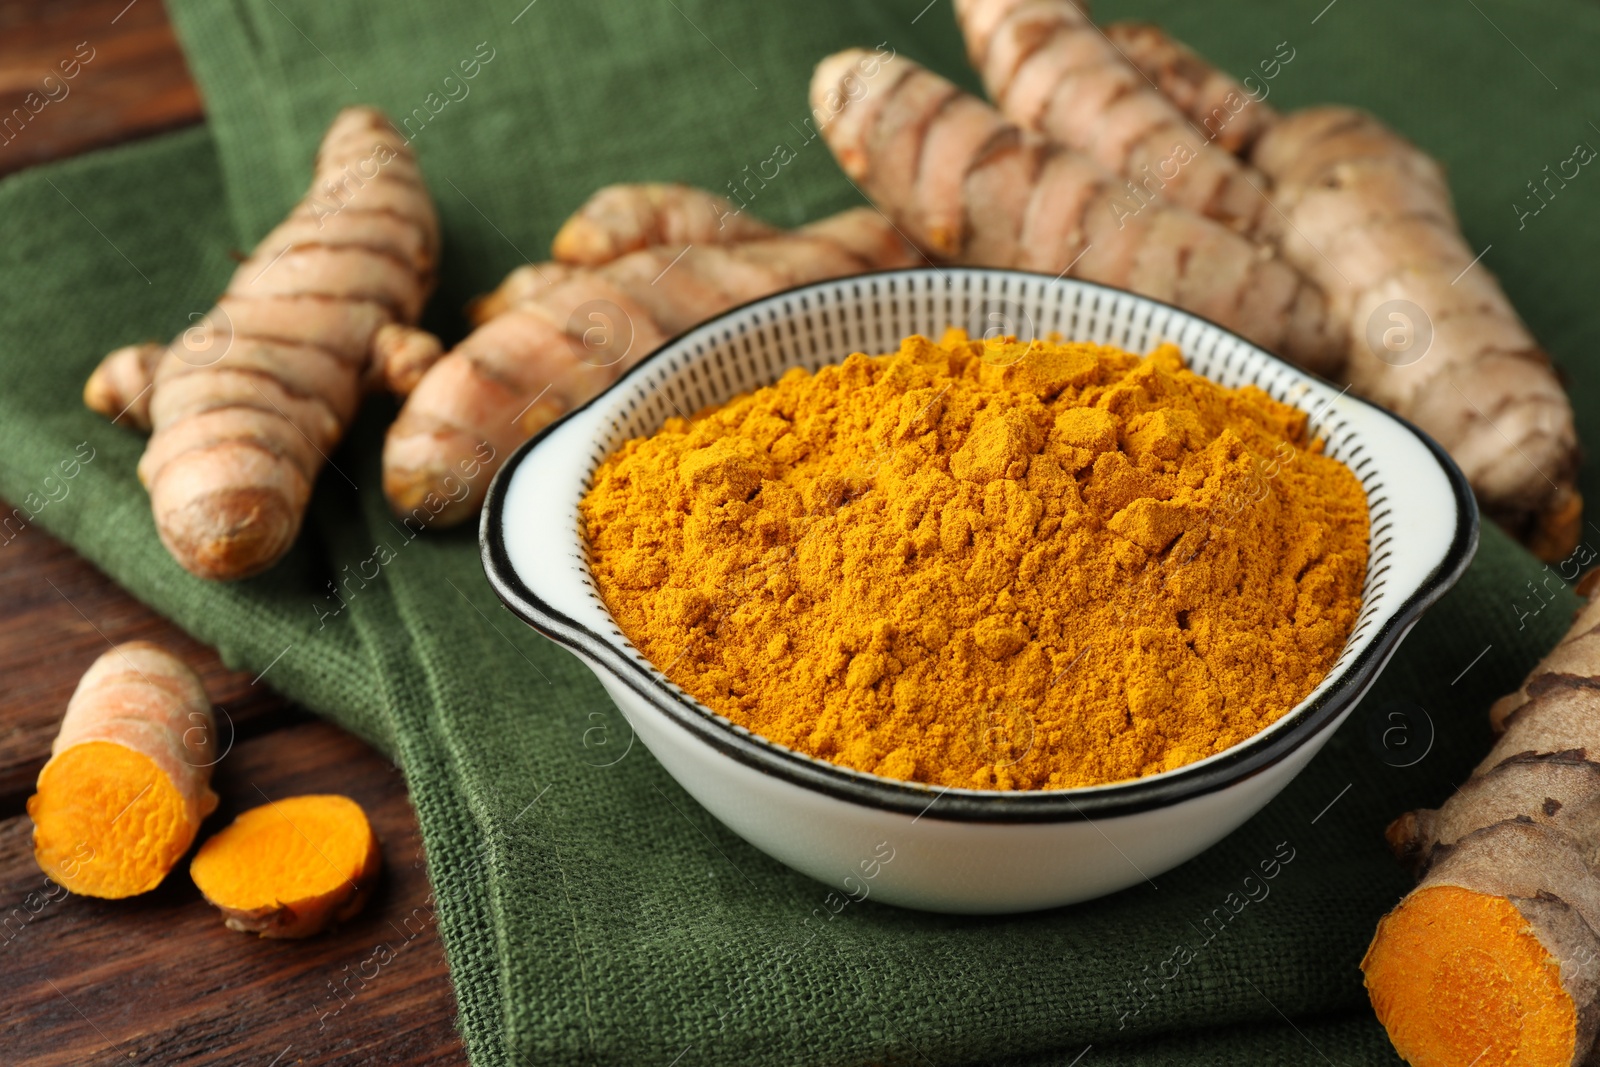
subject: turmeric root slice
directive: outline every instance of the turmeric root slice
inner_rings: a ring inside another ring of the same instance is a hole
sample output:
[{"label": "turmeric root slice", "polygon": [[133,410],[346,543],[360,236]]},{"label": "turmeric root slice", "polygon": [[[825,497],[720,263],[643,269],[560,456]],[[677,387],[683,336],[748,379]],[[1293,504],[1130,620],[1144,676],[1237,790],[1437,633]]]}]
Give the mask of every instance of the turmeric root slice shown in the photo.
[{"label": "turmeric root slice", "polygon": [[227,928],[273,938],[305,938],[358,914],[370,896],[381,867],[380,845],[362,808],[351,799],[338,795],[304,795],[267,803],[243,813],[202,845],[190,865],[190,875],[207,900],[222,911]]},{"label": "turmeric root slice", "polygon": [[1439,810],[1411,812],[1392,823],[1386,835],[1392,850],[1421,873],[1420,885],[1380,922],[1362,966],[1372,1003],[1400,1053],[1415,1067],[1577,1064],[1591,1054],[1600,1022],[1600,883],[1594,868],[1600,812],[1600,688],[1592,653],[1600,601],[1590,601],[1578,615],[1567,637],[1538,665],[1518,692],[1498,702],[1495,725],[1505,732],[1471,778]]},{"label": "turmeric root slice", "polygon": [[796,285],[883,268],[911,265],[915,255],[880,212],[860,207],[786,233],[736,242],[650,247],[625,254],[593,269],[550,263],[520,267],[474,308],[479,327],[421,377],[388,433],[383,456],[384,491],[395,512],[422,525],[450,526],[476,514],[493,473],[517,445],[597,393],[668,338],[738,304]]},{"label": "turmeric root slice", "polygon": [[832,116],[820,130],[844,170],[914,243],[931,255],[961,262],[1071,275],[1140,292],[1206,316],[1316,372],[1333,376],[1345,354],[1344,328],[1330,314],[1320,289],[1276,254],[1214,220],[1157,199],[1128,209],[1121,180],[1085,154],[1044,142],[1009,123],[991,107],[900,56],[884,60],[857,48],[826,57],[816,68],[810,88],[814,113]]},{"label": "turmeric root slice", "polygon": [[[413,327],[433,284],[438,248],[438,221],[408,142],[374,109],[357,107],[339,113],[318,151],[311,188],[287,219],[265,237],[235,273],[217,307],[164,348],[153,367],[147,349],[109,356],[86,386],[86,401],[98,411],[129,395],[140,396],[153,437],[139,466],[161,539],[181,566],[200,577],[222,580],[247,577],[270,567],[293,543],[318,472],[352,420],[366,383],[405,392],[441,354],[437,342]],[[133,421],[145,412],[137,403],[129,409]]]},{"label": "turmeric root slice", "polygon": [[691,186],[663,183],[617,184],[599,190],[562,226],[553,242],[552,255],[557,262],[590,267],[600,266],[627,253],[652,246],[725,243],[775,235],[778,229],[743,211],[726,198]]},{"label": "turmeric root slice", "polygon": [[103,653],[80,680],[27,810],[34,823],[33,844],[36,861],[47,876],[74,893],[105,898],[122,898],[154,889],[188,849],[203,818],[214,809],[218,800],[209,787],[211,768],[219,757],[212,712],[199,680],[185,664],[153,644],[133,641]]}]

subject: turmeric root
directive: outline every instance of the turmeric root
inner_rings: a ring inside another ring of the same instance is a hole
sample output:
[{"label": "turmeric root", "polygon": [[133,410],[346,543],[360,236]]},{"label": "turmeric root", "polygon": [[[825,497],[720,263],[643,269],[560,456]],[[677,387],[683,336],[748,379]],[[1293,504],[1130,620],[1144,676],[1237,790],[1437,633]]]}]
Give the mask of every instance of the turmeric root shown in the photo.
[{"label": "turmeric root", "polygon": [[207,900],[222,911],[227,928],[271,938],[305,938],[354,916],[366,905],[382,865],[380,845],[362,808],[351,799],[338,795],[304,795],[268,803],[246,811],[202,845],[190,865],[190,875]]},{"label": "turmeric root", "polygon": [[85,384],[84,401],[87,407],[113,422],[124,422],[135,428],[146,431],[150,429],[150,392],[156,366],[165,350],[165,346],[157,343],[142,343],[123,347],[113,351],[102,360]]},{"label": "turmeric root", "polygon": [[1120,212],[1135,213],[1155,195],[1241,231],[1259,236],[1274,229],[1278,219],[1264,193],[1267,182],[1209,136],[1132,64],[1074,0],[957,0],[956,9],[972,62],[996,106],[1013,122],[1087,155],[1131,184],[1120,199]]},{"label": "turmeric root", "polygon": [[1571,407],[1548,357],[1522,322],[1494,277],[1461,235],[1443,171],[1430,157],[1371,116],[1349,108],[1320,107],[1288,113],[1267,129],[1254,149],[1253,160],[1274,182],[1273,199],[1289,220],[1283,236],[1284,256],[1319,283],[1349,331],[1345,378],[1357,393],[1411,419],[1440,443],[1463,469],[1485,512],[1548,559],[1561,559],[1574,548],[1581,529],[1581,501],[1574,488],[1578,450]]},{"label": "turmeric root", "polygon": [[49,760],[41,771],[26,810],[34,822],[33,845],[36,861],[46,875],[72,892],[102,898],[124,898],[154,889],[190,846],[201,823],[218,802],[209,785],[212,766],[219,758],[212,710],[198,678],[184,663],[150,642],[120,644],[99,657],[81,679],[70,701]]},{"label": "turmeric root", "polygon": [[668,246],[731,242],[774,236],[780,231],[753,216],[744,213],[725,198],[693,187],[677,184],[645,183],[612,185],[598,191],[563,225],[553,242],[552,256],[556,261],[579,266],[599,266],[630,252],[657,245]]},{"label": "turmeric root", "polygon": [[[150,394],[157,366],[167,349],[164,345],[149,343],[120,348],[104,357],[85,385],[85,406],[114,422],[121,422],[148,433],[150,429]],[[426,370],[444,354],[438,338],[426,331],[398,323],[387,323],[374,334],[371,344],[371,359],[365,379],[368,391],[385,390],[401,398],[409,394]]]},{"label": "turmeric root", "polygon": [[520,267],[474,309],[481,325],[423,377],[387,434],[383,460],[385,494],[396,513],[447,527],[477,512],[492,474],[518,444],[616,380],[625,370],[670,337],[738,304],[799,284],[911,263],[912,253],[877,211],[860,207],[777,236],[725,244],[653,247],[632,252],[592,269],[550,263]]},{"label": "turmeric root", "polygon": [[380,327],[374,335],[371,344],[372,359],[367,378],[369,390],[382,388],[402,399],[409,394],[429,368],[443,356],[443,349],[440,340],[429,332],[401,323],[391,322]]},{"label": "turmeric root", "polygon": [[1362,965],[1372,1003],[1401,1056],[1416,1067],[1575,1065],[1593,1048],[1600,1021],[1600,884],[1594,865],[1600,814],[1600,637],[1600,598],[1585,604],[1564,640],[1531,672],[1521,689],[1498,702],[1492,714],[1500,738],[1464,786],[1439,809],[1402,815],[1386,832],[1391,848],[1421,874],[1421,883],[1380,923]]},{"label": "turmeric root", "polygon": [[1246,155],[1261,135],[1279,117],[1277,112],[1237,80],[1214,67],[1197,54],[1153,24],[1135,22],[1113,22],[1102,27],[1108,40],[1218,147],[1238,155]]},{"label": "turmeric root", "polygon": [[[1004,121],[991,107],[902,57],[880,60],[858,49],[830,56],[817,66],[810,89],[813,113],[830,117],[819,128],[843,168],[914,242],[931,254],[960,262],[1073,275],[1165,300],[1217,321],[1321,374],[1332,375],[1344,353],[1344,338],[1329,316],[1320,290],[1270,251],[1212,220],[1155,199],[1132,215],[1114,210],[1125,193],[1119,180],[1087,156],[1041,140]],[[869,79],[860,74],[875,62],[881,68]]]},{"label": "turmeric root", "polygon": [[[439,237],[433,208],[406,140],[373,108],[350,108],[336,117],[319,150],[311,190],[284,222],[265,237],[237,271],[216,307],[161,352],[148,393],[148,423],[155,429],[139,467],[163,542],[181,565],[201,578],[230,579],[254,575],[274,563],[295,540],[314,479],[356,412],[364,380],[403,391],[440,355],[436,341],[412,329],[432,284]],[[103,410],[138,383],[130,365],[147,366],[148,353],[125,356],[121,350],[101,365],[85,390],[90,407]]]}]

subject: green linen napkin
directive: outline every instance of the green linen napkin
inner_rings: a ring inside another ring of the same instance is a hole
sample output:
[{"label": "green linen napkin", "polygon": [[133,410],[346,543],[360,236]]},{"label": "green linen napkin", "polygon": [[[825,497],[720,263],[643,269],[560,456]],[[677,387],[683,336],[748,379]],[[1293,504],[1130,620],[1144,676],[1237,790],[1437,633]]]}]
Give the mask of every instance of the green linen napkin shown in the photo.
[{"label": "green linen napkin", "polygon": [[[464,329],[457,308],[524,259],[541,257],[558,223],[600,183],[665,178],[747,190],[753,211],[787,225],[846,206],[857,196],[806,128],[805,82],[815,59],[839,46],[884,42],[971,85],[946,4],[590,4],[560,0],[450,5],[168,0],[211,113],[211,127],[26,172],[0,183],[0,495],[17,505],[0,544],[24,521],[53,530],[138,596],[272,685],[370,740],[402,764],[418,811],[467,1044],[475,1064],[592,1063],[1083,1063],[1394,1062],[1355,967],[1377,919],[1408,885],[1382,845],[1381,829],[1398,811],[1443,800],[1489,744],[1484,712],[1566,628],[1570,593],[1533,615],[1526,588],[1548,572],[1492,529],[1461,585],[1418,626],[1362,708],[1301,777],[1257,818],[1192,863],[1106,900],[1040,914],[985,919],[926,915],[868,903],[849,906],[810,944],[802,924],[829,892],[744,844],[694,804],[646,754],[586,669],[501,610],[480,574],[472,530],[415,536],[389,519],[379,491],[378,450],[392,407],[375,401],[321,479],[301,545],[269,575],[226,587],[190,579],[160,549],[133,469],[141,442],[80,408],[80,384],[101,353],[129,340],[171,336],[208,307],[230,271],[229,249],[250,246],[301,193],[317,138],[339,104],[365,100],[407,117],[445,225],[443,283],[429,322],[453,339]],[[1450,164],[1468,232],[1585,398],[1600,396],[1584,243],[1600,212],[1585,172],[1519,228],[1513,202],[1584,140],[1600,107],[1583,42],[1600,29],[1600,12],[1577,2],[1385,7],[1372,0],[1214,8],[1151,0],[1100,11],[1156,18],[1242,74],[1288,41],[1296,56],[1272,81],[1274,102],[1346,101],[1372,107]],[[1210,942],[1197,929],[1260,861],[1291,854],[1264,900],[1248,902]],[[1405,709],[1426,755],[1406,768],[1371,737]],[[745,183],[782,142],[795,154],[767,184]],[[1580,428],[1591,441],[1600,429],[1580,402]],[[336,600],[329,582],[360,577]]]}]

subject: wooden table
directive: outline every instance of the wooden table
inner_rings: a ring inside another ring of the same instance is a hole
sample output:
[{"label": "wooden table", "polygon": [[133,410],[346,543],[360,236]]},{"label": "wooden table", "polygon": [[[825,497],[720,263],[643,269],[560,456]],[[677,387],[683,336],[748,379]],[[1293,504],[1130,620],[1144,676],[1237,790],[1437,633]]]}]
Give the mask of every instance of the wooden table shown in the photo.
[{"label": "wooden table", "polygon": [[[146,609],[68,549],[35,527],[0,549],[0,762],[0,968],[5,974],[0,1026],[0,1062],[5,1065],[216,1064],[281,1067],[291,1064],[463,1064],[466,1058],[453,1026],[454,1001],[433,915],[417,826],[400,773],[362,742],[298,709]],[[25,803],[78,677],[112,642],[156,640],[194,666],[236,738],[213,783],[223,800],[203,834],[267,798],[327,790],[347,793],[366,808],[383,843],[386,869],[382,885],[362,915],[331,933],[304,942],[269,941],[225,930],[218,913],[204,902],[180,865],[155,892],[120,902],[71,897],[47,882],[33,861]],[[70,95],[42,107],[23,128],[0,131],[0,174],[98,146],[200,121],[201,104],[158,0],[0,0],[0,117],[8,114],[84,41],[95,53],[70,82]]]}]

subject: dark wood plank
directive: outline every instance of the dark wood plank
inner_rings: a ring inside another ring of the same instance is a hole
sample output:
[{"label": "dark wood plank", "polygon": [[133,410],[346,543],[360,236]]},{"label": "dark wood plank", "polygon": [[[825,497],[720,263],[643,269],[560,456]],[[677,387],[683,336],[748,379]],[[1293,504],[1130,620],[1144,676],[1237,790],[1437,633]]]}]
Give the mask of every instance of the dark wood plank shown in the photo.
[{"label": "dark wood plank", "polygon": [[159,0],[27,0],[0,0],[0,175],[55,158],[197,122],[203,117],[201,100]]},{"label": "dark wood plank", "polygon": [[304,941],[271,941],[227,930],[187,877],[187,858],[155,892],[121,902],[69,896],[43,879],[31,856],[29,819],[17,816],[0,824],[0,966],[5,970],[6,1010],[0,1014],[0,1060],[17,1067],[111,1064],[229,1065],[461,1064],[466,1060],[450,1018],[451,992],[433,915],[416,824],[400,774],[359,741],[325,723],[307,723],[243,742],[219,765],[214,782],[223,804],[206,824],[202,838],[250,806],[298,793],[339,791],[365,807],[384,845],[384,880],[365,912],[338,930]]},{"label": "dark wood plank", "polygon": [[[113,643],[139,639],[157,642],[185,660],[200,675],[218,711],[219,734],[224,743],[235,730],[240,740],[308,717],[262,684],[252,684],[254,674],[227,670],[214,652],[143,606],[65,546],[34,526],[0,547],[0,602],[8,607],[0,616],[0,783],[0,817],[17,814],[49,752],[63,712],[80,675]],[[12,511],[6,504],[0,514]]]}]

